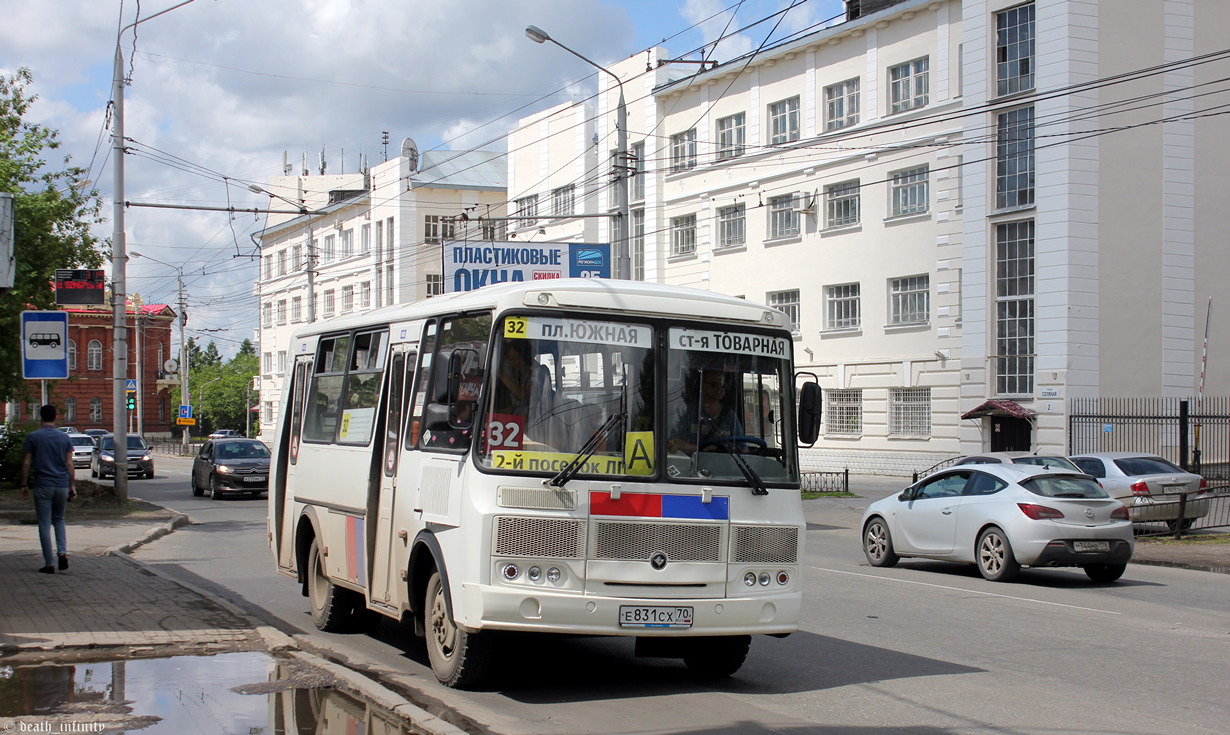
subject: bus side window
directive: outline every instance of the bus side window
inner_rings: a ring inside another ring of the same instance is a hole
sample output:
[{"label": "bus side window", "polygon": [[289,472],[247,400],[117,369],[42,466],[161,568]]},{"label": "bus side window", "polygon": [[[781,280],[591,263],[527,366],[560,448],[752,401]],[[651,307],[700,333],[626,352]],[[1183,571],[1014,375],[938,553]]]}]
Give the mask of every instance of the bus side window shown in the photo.
[{"label": "bus side window", "polygon": [[434,355],[438,332],[438,323],[433,321],[425,325],[422,347],[413,380],[412,403],[407,414],[408,425],[404,435],[404,449],[411,450],[417,446],[422,430],[423,411],[426,404],[428,378]]},{"label": "bus side window", "polygon": [[311,442],[332,442],[338,425],[350,342],[350,335],[321,339],[315,365],[316,371],[307,390],[303,434],[303,440]]},{"label": "bus side window", "polygon": [[306,379],[312,364],[311,360],[301,360],[296,362],[293,374],[291,408],[291,438],[289,459],[292,464],[296,464],[302,427]]}]

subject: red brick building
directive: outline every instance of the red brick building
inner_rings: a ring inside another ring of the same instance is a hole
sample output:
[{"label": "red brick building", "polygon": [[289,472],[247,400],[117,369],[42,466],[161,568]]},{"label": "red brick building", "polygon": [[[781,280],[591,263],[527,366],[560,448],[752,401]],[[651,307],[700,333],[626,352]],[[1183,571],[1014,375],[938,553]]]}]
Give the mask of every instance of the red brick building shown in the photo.
[{"label": "red brick building", "polygon": [[[111,430],[113,426],[113,359],[114,315],[108,307],[63,307],[69,315],[68,330],[69,380],[48,381],[49,401],[60,410],[59,426],[74,426],[80,430],[99,428]],[[177,315],[170,306],[161,304],[129,305],[128,314],[129,378],[138,378],[138,411],[130,411],[128,430],[152,438],[170,433],[176,417],[170,391],[180,383],[178,374],[164,371],[165,361],[180,356],[171,347],[172,331]],[[31,399],[22,406],[22,418],[37,421],[40,389],[36,381],[31,381]],[[8,404],[6,412],[14,410],[14,404]]]}]

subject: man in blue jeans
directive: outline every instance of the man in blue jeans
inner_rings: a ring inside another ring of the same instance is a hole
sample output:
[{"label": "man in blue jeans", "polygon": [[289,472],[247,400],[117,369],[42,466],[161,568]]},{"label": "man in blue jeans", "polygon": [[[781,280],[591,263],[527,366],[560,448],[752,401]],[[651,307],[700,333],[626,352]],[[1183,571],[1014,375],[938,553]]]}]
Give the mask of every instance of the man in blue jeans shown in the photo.
[{"label": "man in blue jeans", "polygon": [[58,568],[65,571],[68,567],[65,521],[66,502],[75,496],[75,470],[73,464],[73,446],[67,435],[55,427],[57,411],[53,405],[48,404],[39,408],[43,427],[27,435],[23,447],[24,454],[21,467],[21,490],[23,499],[29,496],[29,490],[33,488],[44,566],[37,571],[52,575],[56,570],[52,541],[52,526],[55,532],[55,549],[58,553]]}]

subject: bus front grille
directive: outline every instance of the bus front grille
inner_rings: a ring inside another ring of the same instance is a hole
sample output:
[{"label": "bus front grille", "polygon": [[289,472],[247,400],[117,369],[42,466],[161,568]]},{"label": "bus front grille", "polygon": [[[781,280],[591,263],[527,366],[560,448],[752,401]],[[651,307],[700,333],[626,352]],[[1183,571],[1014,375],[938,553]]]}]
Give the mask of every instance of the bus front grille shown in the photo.
[{"label": "bus front grille", "polygon": [[584,522],[576,519],[544,518],[501,516],[496,519],[496,540],[493,553],[502,556],[569,558],[580,558],[584,556],[585,543]]},{"label": "bus front grille", "polygon": [[594,523],[594,538],[592,558],[603,560],[648,561],[652,553],[663,552],[670,561],[722,562],[722,526],[714,524],[627,522],[602,521]]},{"label": "bus front grille", "polygon": [[733,526],[730,558],[733,563],[766,564],[797,564],[798,548],[798,528],[793,526]]}]

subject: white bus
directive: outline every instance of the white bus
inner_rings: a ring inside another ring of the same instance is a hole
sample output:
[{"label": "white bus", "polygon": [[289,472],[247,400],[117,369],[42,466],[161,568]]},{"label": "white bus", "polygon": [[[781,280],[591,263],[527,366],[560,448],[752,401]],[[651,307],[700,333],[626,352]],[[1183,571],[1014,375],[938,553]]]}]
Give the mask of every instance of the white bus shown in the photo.
[{"label": "white bus", "polygon": [[812,444],[818,431],[819,391],[814,381],[803,384],[797,406],[791,335],[783,312],[740,299],[701,291],[626,281],[567,279],[505,284],[307,325],[292,337],[293,366],[276,435],[269,498],[269,538],[279,571],[302,582],[316,626],[325,630],[352,629],[374,612],[414,622],[438,680],[453,687],[471,686],[483,676],[496,650],[496,636],[518,631],[635,637],[638,655],[682,658],[689,668],[707,675],[730,675],[744,663],[752,634],[786,635],[797,629],[802,597],[799,580],[804,528],[797,443]]}]

